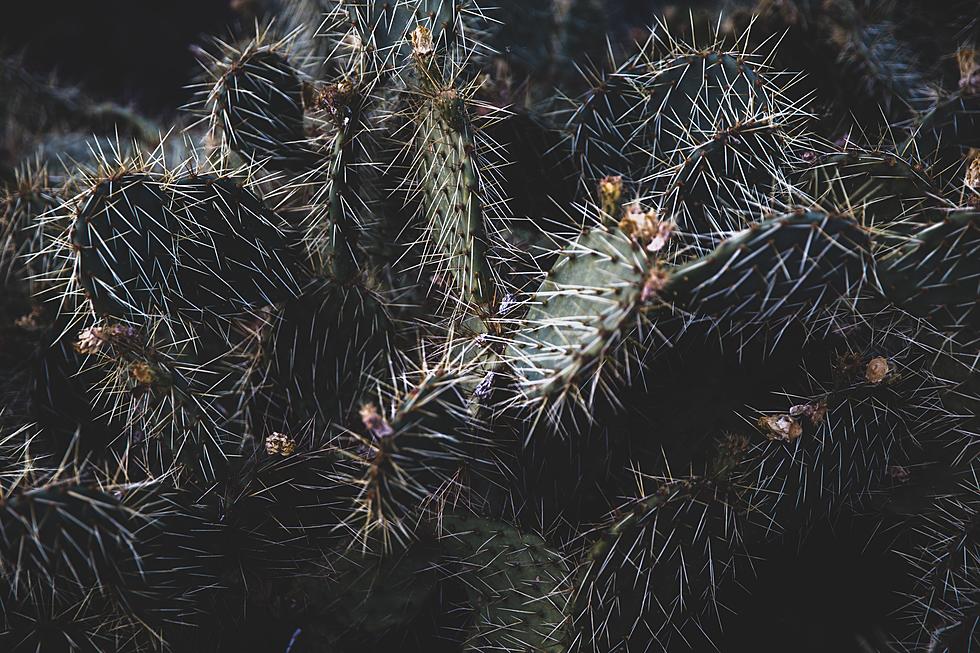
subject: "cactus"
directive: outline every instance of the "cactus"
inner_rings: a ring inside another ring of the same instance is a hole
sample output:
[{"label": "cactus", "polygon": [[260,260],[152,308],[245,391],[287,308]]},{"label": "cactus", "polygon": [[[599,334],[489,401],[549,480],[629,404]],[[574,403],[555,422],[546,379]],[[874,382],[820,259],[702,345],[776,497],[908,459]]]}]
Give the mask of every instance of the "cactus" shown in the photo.
[{"label": "cactus", "polygon": [[[379,649],[602,653],[615,650],[729,650],[727,630],[746,600],[780,600],[752,594],[769,554],[847,516],[890,538],[882,555],[907,572],[886,582],[908,604],[885,625],[895,650],[962,652],[977,649],[975,458],[978,447],[976,138],[977,64],[969,44],[945,42],[939,55],[907,35],[907,20],[891,2],[734,2],[728,14],[701,7],[678,29],[676,11],[659,14],[650,28],[625,34],[626,9],[615,3],[538,1],[523,24],[498,25],[493,11],[470,2],[271,0],[239,8],[260,21],[199,52],[207,74],[173,134],[156,144],[143,121],[115,107],[105,115],[138,140],[110,144],[91,104],[42,88],[4,62],[0,74],[50,102],[51,119],[27,120],[21,95],[0,108],[22,132],[0,170],[2,428],[0,466],[0,642],[4,650],[283,651]],[[940,25],[949,11],[921,9]],[[958,47],[959,78],[946,68]],[[509,4],[498,16],[522,20]],[[925,78],[946,89],[926,93]]]},{"label": "cactus", "polygon": [[177,223],[157,183],[147,175],[123,173],[96,184],[80,204],[72,231],[72,244],[77,252],[77,279],[97,312],[124,320],[132,316],[138,318],[161,311],[167,312],[168,299],[163,290],[174,284],[174,271],[177,264]]},{"label": "cactus", "polygon": [[476,615],[464,642],[464,651],[500,650],[515,647],[558,653],[567,650],[570,637],[569,618],[566,608],[570,587],[567,564],[562,555],[551,549],[544,539],[533,534],[524,534],[505,522],[477,518],[462,513],[445,516],[440,522],[444,532],[439,540],[448,553],[441,564],[465,583],[471,606]]},{"label": "cactus", "polygon": [[273,169],[301,169],[315,160],[315,152],[306,147],[302,82],[296,69],[289,63],[288,52],[289,38],[268,43],[268,33],[264,32],[240,51],[229,47],[225,58],[217,58],[216,81],[208,96],[208,102],[212,107],[210,119],[213,131],[228,138],[228,147],[246,159],[260,162]]},{"label": "cactus", "polygon": [[913,241],[883,258],[879,267],[879,276],[886,293],[894,303],[915,314],[927,317],[944,331],[957,331],[964,328],[968,329],[976,325],[976,293],[973,284],[976,274],[969,270],[977,242],[978,215],[971,211],[955,211],[943,216],[943,221],[932,225],[915,234]]}]

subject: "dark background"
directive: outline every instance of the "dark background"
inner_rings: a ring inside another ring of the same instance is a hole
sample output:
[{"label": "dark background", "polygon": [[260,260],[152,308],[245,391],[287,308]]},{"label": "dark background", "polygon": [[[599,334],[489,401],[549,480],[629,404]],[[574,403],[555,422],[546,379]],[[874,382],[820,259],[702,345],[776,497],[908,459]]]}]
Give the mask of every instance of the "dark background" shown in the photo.
[{"label": "dark background", "polygon": [[191,96],[185,87],[201,69],[190,46],[205,43],[208,37],[226,35],[236,16],[227,0],[7,0],[0,15],[0,55],[23,54],[27,69],[38,74],[56,73],[62,83],[79,84],[84,91],[98,99],[111,99],[124,104],[130,104],[152,116],[162,116],[172,112]]}]

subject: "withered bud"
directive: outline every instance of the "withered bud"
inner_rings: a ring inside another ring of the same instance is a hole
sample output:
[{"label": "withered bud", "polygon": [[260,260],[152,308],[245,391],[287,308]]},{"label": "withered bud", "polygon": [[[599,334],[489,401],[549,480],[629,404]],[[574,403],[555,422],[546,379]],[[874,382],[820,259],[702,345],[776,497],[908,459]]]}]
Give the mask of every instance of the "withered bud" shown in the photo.
[{"label": "withered bud", "polygon": [[99,352],[104,342],[100,327],[88,327],[80,332],[74,346],[75,351],[80,354],[87,355],[95,354]]},{"label": "withered bud", "polygon": [[136,339],[137,333],[133,327],[122,325],[112,325],[103,327],[97,326],[85,328],[80,332],[73,348],[79,353],[85,355],[93,355],[101,352],[106,345],[110,346],[114,344],[130,344]]},{"label": "withered bud", "polygon": [[265,441],[266,451],[270,455],[280,455],[284,457],[291,455],[295,452],[296,446],[296,441],[284,433],[278,432],[274,432],[267,436]]},{"label": "withered bud", "polygon": [[788,414],[772,415],[760,417],[757,423],[758,427],[761,429],[768,439],[786,442],[793,442],[802,435],[803,430],[801,425],[795,418]]},{"label": "withered bud", "polygon": [[423,25],[419,25],[413,31],[410,36],[413,52],[416,57],[422,58],[430,56],[434,53],[434,44],[431,31]]},{"label": "withered bud", "polygon": [[669,279],[669,275],[663,268],[656,266],[649,273],[644,283],[640,298],[641,302],[646,302],[659,294],[666,285]]},{"label": "withered bud", "polygon": [[957,51],[957,57],[960,73],[959,87],[962,93],[968,95],[973,95],[980,94],[980,63],[979,59],[980,51],[973,48],[968,48],[964,47]]},{"label": "withered bud", "polygon": [[363,424],[366,429],[374,438],[379,440],[392,435],[394,431],[383,416],[378,411],[377,407],[372,403],[368,403],[361,406],[359,413]]},{"label": "withered bud", "polygon": [[890,367],[886,358],[882,357],[875,357],[868,364],[865,371],[865,377],[868,383],[873,384],[878,384],[882,382],[890,372]]},{"label": "withered bud", "polygon": [[964,181],[966,189],[980,195],[980,150],[974,150],[972,159],[966,172]]},{"label": "withered bud", "polygon": [[790,408],[789,413],[790,417],[798,417],[802,416],[807,418],[812,424],[817,425],[821,423],[825,417],[827,412],[827,404],[823,401],[818,402],[795,405]]},{"label": "withered bud", "polygon": [[333,84],[327,85],[320,90],[315,101],[316,107],[326,112],[334,123],[343,125],[349,114],[349,106],[355,91],[355,87],[352,81],[345,79]]},{"label": "withered bud", "polygon": [[130,367],[129,371],[131,378],[141,385],[148,386],[153,385],[157,379],[153,366],[146,362],[142,361],[133,363]]},{"label": "withered bud", "polygon": [[619,224],[619,228],[625,233],[639,242],[650,252],[657,252],[666,245],[675,227],[672,222],[659,220],[657,212],[652,209],[646,210],[636,201],[627,207],[623,217]]},{"label": "withered bud", "polygon": [[619,202],[622,196],[622,191],[623,185],[622,176],[615,175],[609,175],[602,178],[598,185],[598,191],[600,206],[603,212],[611,216],[615,216],[618,211]]}]

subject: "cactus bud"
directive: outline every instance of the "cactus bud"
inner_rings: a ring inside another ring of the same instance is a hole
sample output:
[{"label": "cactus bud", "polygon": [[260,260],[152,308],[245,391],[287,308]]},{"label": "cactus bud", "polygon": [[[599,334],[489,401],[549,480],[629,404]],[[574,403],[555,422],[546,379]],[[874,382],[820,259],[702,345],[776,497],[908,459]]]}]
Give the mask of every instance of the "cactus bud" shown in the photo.
[{"label": "cactus bud", "polygon": [[763,432],[769,440],[779,440],[785,442],[792,442],[802,435],[802,427],[796,419],[787,413],[780,415],[769,415],[760,417],[757,423],[759,427]]},{"label": "cactus bud", "polygon": [[865,377],[868,383],[876,385],[882,382],[886,377],[890,370],[889,362],[883,357],[875,357],[868,364],[865,373]]},{"label": "cactus bud", "polygon": [[600,205],[604,213],[612,217],[616,216],[619,210],[623,184],[622,176],[618,175],[608,175],[600,180],[598,188],[599,192]]},{"label": "cactus bud", "polygon": [[144,386],[152,386],[157,380],[157,375],[151,365],[144,361],[139,361],[132,364],[129,371],[132,379],[138,384]]},{"label": "cactus bud", "polygon": [[662,249],[667,243],[674,228],[673,223],[659,220],[657,212],[653,209],[645,210],[637,201],[628,206],[622,219],[619,223],[619,228],[651,252],[656,252]]},{"label": "cactus bud", "polygon": [[279,432],[273,432],[271,435],[267,436],[265,444],[267,454],[272,455],[280,455],[284,457],[292,455],[296,449],[296,441],[286,434]]},{"label": "cactus bud", "polygon": [[344,125],[350,114],[350,104],[354,97],[356,89],[354,83],[348,79],[344,79],[336,83],[326,86],[319,92],[315,100],[315,107],[325,111],[333,123],[340,127]]},{"label": "cactus bud", "polygon": [[969,166],[965,174],[964,183],[967,193],[980,198],[980,150],[973,151],[973,156]]},{"label": "cactus bud", "polygon": [[413,53],[418,59],[426,59],[432,55],[435,50],[434,43],[431,31],[425,26],[419,25],[410,35]]},{"label": "cactus bud", "polygon": [[957,59],[959,64],[960,74],[959,87],[964,95],[975,95],[980,94],[980,61],[978,61],[978,50],[964,47],[957,51]]}]

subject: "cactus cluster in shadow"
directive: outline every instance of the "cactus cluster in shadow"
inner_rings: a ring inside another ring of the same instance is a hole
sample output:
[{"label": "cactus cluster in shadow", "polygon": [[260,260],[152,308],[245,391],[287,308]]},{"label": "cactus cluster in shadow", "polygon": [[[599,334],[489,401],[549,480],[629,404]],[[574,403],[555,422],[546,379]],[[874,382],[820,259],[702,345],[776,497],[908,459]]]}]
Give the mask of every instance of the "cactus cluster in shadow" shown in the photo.
[{"label": "cactus cluster in shadow", "polygon": [[[0,273],[0,651],[340,653],[381,650],[568,653],[830,650],[814,632],[847,630],[838,649],[866,653],[972,653],[980,650],[980,14],[973,2],[900,3],[883,0],[731,0],[720,3],[651,3],[641,12],[598,0],[533,0],[480,5],[468,0],[256,0],[233,3],[242,20],[225,35],[200,43],[193,99],[170,126],[31,75],[14,59],[0,60]],[[878,575],[836,574],[828,542],[886,570]],[[844,617],[819,603],[854,605],[849,627],[819,621]]]}]

